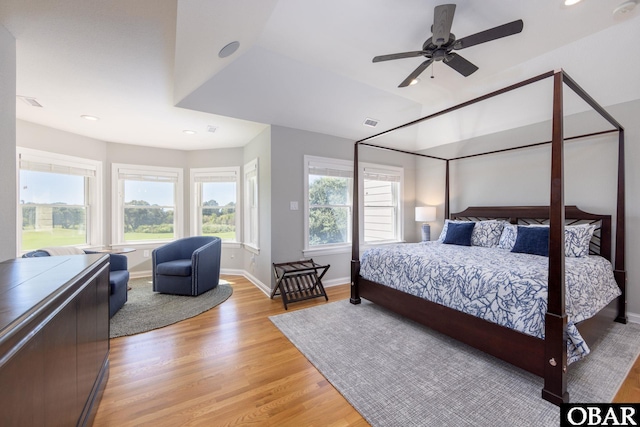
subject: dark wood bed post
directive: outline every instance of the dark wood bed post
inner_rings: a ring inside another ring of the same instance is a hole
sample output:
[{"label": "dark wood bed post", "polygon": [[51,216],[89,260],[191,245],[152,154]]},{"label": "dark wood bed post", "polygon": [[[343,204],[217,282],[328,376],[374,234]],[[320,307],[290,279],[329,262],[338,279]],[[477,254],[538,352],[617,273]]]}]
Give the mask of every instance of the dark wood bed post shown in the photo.
[{"label": "dark wood bed post", "polygon": [[618,305],[618,313],[615,321],[621,323],[627,324],[626,305],[626,284],[625,255],[625,169],[624,142],[624,127],[600,105],[581,87],[568,75],[564,72],[564,83],[568,86],[618,131],[618,160],[617,193],[616,228],[615,243],[615,260],[610,260],[614,265],[614,277],[622,293]]},{"label": "dark wood bed post", "polygon": [[549,253],[548,296],[548,305],[545,317],[545,347],[544,370],[544,387],[542,391],[542,398],[558,405],[569,401],[569,395],[566,382],[567,358],[567,317],[565,309],[565,270],[564,231],[565,215],[563,166],[564,160],[563,151],[563,70],[554,72],[553,100],[552,142],[551,151],[551,167]]},{"label": "dark wood bed post", "polygon": [[352,210],[352,249],[351,272],[351,291],[350,302],[353,304],[360,304],[361,302],[359,291],[359,286],[358,281],[360,268],[359,251],[359,181],[358,177],[359,167],[358,153],[359,149],[359,144],[357,141],[354,145],[353,187]]},{"label": "dark wood bed post", "polygon": [[626,324],[628,321],[626,313],[626,281],[627,279],[625,267],[625,177],[624,134],[624,129],[620,127],[619,130],[618,156],[618,177],[616,227],[615,261],[614,274],[617,283],[621,290],[622,294],[618,301],[618,314],[615,320],[620,323]]},{"label": "dark wood bed post", "polygon": [[446,159],[445,176],[445,189],[444,212],[444,219],[448,219],[450,216],[450,171],[449,167],[450,161]]}]

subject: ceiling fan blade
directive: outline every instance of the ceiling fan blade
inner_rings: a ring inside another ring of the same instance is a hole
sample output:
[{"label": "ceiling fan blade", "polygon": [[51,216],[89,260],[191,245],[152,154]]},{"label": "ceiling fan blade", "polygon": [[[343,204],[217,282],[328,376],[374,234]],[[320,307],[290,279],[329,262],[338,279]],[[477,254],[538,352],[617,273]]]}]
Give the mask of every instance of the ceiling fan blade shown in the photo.
[{"label": "ceiling fan blade", "polygon": [[374,63],[383,61],[399,59],[414,57],[422,56],[424,52],[422,51],[410,51],[412,52],[407,52],[392,54],[377,56],[372,59]]},{"label": "ceiling fan blade", "polygon": [[467,77],[473,73],[478,70],[478,67],[461,56],[455,53],[450,53],[443,61],[444,63],[452,68],[464,76]]},{"label": "ceiling fan blade", "polygon": [[523,20],[518,20],[471,35],[457,40],[454,45],[454,49],[458,50],[497,39],[516,34],[521,32],[523,28]]},{"label": "ceiling fan blade", "polygon": [[453,20],[456,6],[455,4],[447,4],[436,6],[434,10],[434,22],[432,28],[433,37],[432,35],[433,44],[439,47],[449,41],[450,34]]},{"label": "ceiling fan blade", "polygon": [[410,85],[412,81],[418,77],[433,61],[433,59],[429,59],[425,61],[414,70],[398,87],[405,87]]}]

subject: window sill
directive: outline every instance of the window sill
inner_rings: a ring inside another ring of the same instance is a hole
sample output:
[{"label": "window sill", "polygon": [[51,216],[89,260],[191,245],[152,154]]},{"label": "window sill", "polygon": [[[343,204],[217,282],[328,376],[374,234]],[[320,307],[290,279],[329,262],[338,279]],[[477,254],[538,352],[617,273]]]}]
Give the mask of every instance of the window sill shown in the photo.
[{"label": "window sill", "polygon": [[308,249],[303,249],[303,256],[306,258],[314,256],[332,255],[337,254],[342,254],[351,252],[351,244],[345,245],[329,247]]},{"label": "window sill", "polygon": [[242,247],[242,243],[238,242],[226,241],[222,241],[222,246],[223,248],[238,249]]},{"label": "window sill", "polygon": [[245,243],[241,245],[245,248],[244,249],[254,254],[259,255],[260,253],[260,248],[250,244]]},{"label": "window sill", "polygon": [[365,250],[369,248],[379,247],[381,246],[397,244],[406,243],[406,241],[404,240],[397,240],[389,241],[391,240],[387,241],[373,242],[363,243],[361,246],[360,250]]}]

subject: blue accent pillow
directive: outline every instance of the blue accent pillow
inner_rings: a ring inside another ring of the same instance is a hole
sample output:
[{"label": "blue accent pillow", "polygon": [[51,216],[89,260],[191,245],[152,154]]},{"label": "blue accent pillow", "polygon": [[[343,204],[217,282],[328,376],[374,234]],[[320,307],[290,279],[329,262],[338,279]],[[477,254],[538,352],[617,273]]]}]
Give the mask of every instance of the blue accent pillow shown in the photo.
[{"label": "blue accent pillow", "polygon": [[447,233],[443,242],[445,244],[449,244],[465,246],[471,246],[471,238],[472,234],[475,224],[474,222],[464,223],[456,223],[450,222],[448,225]]},{"label": "blue accent pillow", "polygon": [[515,243],[511,252],[518,253],[523,253],[543,256],[548,257],[549,247],[549,227],[527,227],[517,226],[517,235]]}]

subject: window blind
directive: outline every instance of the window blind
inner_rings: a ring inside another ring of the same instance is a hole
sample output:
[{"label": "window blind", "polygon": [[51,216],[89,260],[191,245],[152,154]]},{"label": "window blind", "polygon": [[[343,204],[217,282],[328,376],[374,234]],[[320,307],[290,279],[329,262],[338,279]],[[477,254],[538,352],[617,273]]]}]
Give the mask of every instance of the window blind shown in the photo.
[{"label": "window blind", "polygon": [[178,183],[178,172],[148,171],[141,171],[126,169],[118,169],[118,179],[129,180],[143,181],[152,182],[165,182]]},{"label": "window blind", "polygon": [[366,180],[382,181],[389,182],[400,182],[400,174],[392,171],[381,169],[368,168],[364,168],[363,178]]},{"label": "window blind", "polygon": [[20,158],[19,165],[20,169],[25,170],[72,175],[90,177],[96,177],[96,168],[90,165],[74,164],[66,162],[56,163],[41,162]]},{"label": "window blind", "polygon": [[333,164],[310,161],[308,165],[308,171],[309,175],[326,176],[349,178],[353,178],[353,173],[350,167],[341,167],[337,164]]},{"label": "window blind", "polygon": [[219,182],[237,182],[237,175],[235,171],[229,171],[225,172],[213,172],[199,173],[194,175],[194,182],[198,183]]}]

